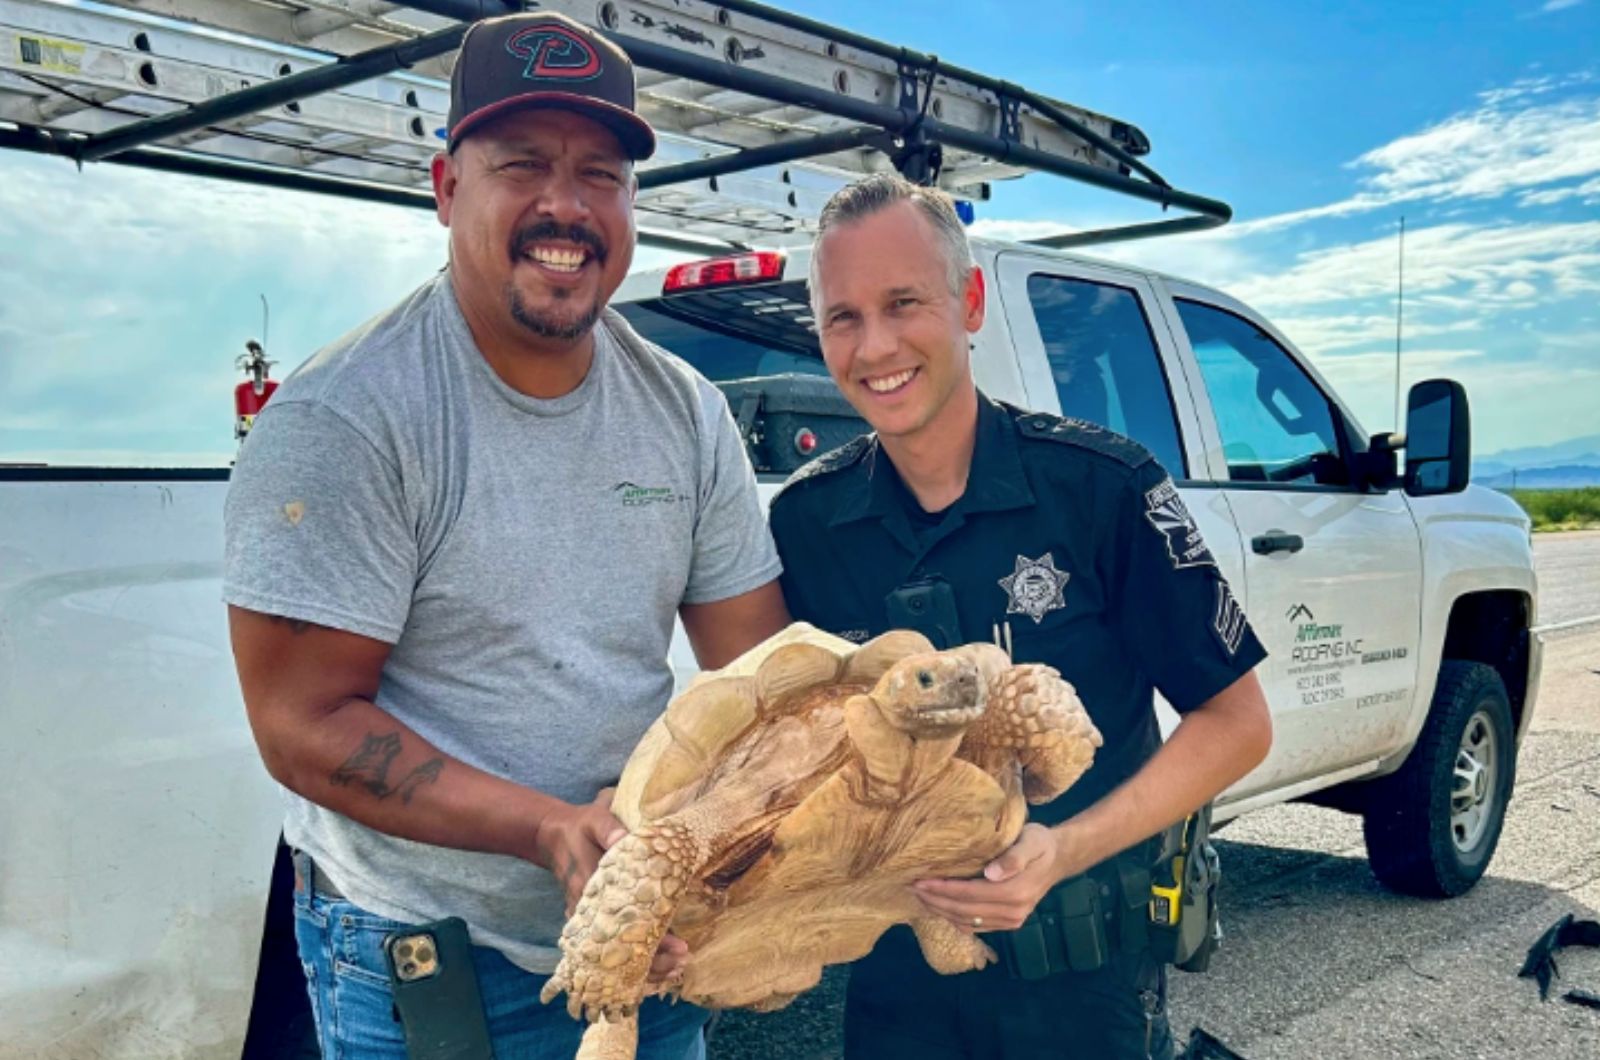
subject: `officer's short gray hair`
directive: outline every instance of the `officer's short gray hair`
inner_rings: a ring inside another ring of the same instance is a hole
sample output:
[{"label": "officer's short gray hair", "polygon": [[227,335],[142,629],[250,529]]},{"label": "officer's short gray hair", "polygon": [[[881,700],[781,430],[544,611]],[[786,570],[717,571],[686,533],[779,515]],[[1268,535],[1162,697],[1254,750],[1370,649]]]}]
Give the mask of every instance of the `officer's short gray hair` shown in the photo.
[{"label": "officer's short gray hair", "polygon": [[963,293],[973,266],[973,259],[965,228],[958,215],[951,197],[940,189],[917,185],[896,174],[882,172],[852,183],[835,193],[824,206],[819,217],[810,266],[809,289],[814,311],[819,310],[820,248],[823,238],[832,227],[861,219],[903,201],[913,202],[931,224],[943,248],[949,288],[952,294],[959,296]]}]

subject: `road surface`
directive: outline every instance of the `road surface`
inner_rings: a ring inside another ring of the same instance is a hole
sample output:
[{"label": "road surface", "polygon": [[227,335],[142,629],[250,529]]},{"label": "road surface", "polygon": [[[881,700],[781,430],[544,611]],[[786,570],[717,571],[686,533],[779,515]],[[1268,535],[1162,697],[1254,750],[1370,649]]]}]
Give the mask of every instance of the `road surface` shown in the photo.
[{"label": "road surface", "polygon": [[1535,566],[1540,586],[1540,611],[1537,621],[1540,626],[1562,625],[1586,618],[1600,619],[1600,530],[1533,535]]}]

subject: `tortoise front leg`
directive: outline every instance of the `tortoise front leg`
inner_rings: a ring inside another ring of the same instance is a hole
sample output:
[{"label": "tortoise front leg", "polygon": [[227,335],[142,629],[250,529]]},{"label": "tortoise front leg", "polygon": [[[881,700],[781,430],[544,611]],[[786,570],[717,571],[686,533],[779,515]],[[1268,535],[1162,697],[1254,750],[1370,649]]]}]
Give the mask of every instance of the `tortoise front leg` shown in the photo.
[{"label": "tortoise front leg", "polygon": [[651,961],[691,880],[695,878],[707,858],[708,842],[695,828],[700,814],[684,813],[642,826],[604,853],[561,937],[562,961],[541,992],[541,1001],[548,1003],[564,991],[568,994],[567,1011],[575,1018],[619,1020],[634,1016],[645,993]]},{"label": "tortoise front leg", "polygon": [[956,649],[975,661],[986,683],[986,709],[983,717],[967,729],[959,754],[991,771],[1012,760],[1021,765],[1023,791],[1029,802],[1039,804],[1056,798],[1087,770],[1102,739],[1071,684],[1062,679],[1056,669],[1040,664],[1011,665],[1003,652],[991,645],[975,644]]}]

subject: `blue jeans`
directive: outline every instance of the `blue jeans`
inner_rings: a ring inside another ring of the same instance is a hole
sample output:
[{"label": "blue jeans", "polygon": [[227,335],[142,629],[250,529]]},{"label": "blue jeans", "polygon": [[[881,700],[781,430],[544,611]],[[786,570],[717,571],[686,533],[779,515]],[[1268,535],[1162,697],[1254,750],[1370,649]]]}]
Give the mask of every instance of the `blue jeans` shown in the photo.
[{"label": "blue jeans", "polygon": [[[297,885],[294,904],[296,941],[307,982],[323,1060],[406,1060],[403,1030],[395,1019],[382,944],[387,935],[411,926],[376,916],[343,899],[311,894]],[[571,1060],[586,1025],[567,1016],[564,997],[544,1006],[538,996],[547,978],[521,969],[496,950],[474,946],[473,957],[496,1060]],[[709,1014],[693,1005],[668,1003],[651,997],[640,1008],[639,1060],[705,1060],[702,1028]]]}]

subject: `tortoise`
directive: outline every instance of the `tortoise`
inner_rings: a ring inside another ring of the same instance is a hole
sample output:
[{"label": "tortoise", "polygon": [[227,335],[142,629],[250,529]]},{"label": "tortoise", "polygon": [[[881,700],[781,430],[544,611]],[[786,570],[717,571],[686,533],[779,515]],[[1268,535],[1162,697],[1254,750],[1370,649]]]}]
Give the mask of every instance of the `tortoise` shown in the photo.
[{"label": "tortoise", "polygon": [[560,937],[562,960],[540,995],[546,1004],[565,991],[570,1014],[590,1020],[579,1058],[632,1058],[651,956],[669,928],[690,946],[681,978],[659,990],[711,1008],[778,1009],[818,982],[824,965],[857,960],[895,923],[909,923],[930,966],[946,975],[984,967],[996,956],[976,935],[926,911],[908,885],[919,878],[971,876],[1013,843],[1027,820],[1026,803],[1052,800],[1087,770],[1101,739],[1070,685],[1047,665],[1013,664],[1003,650],[986,643],[937,652],[921,633],[893,630],[859,647],[798,622],[721,670],[703,675],[673,701],[640,742],[626,765],[611,809],[631,831],[604,854]]}]

